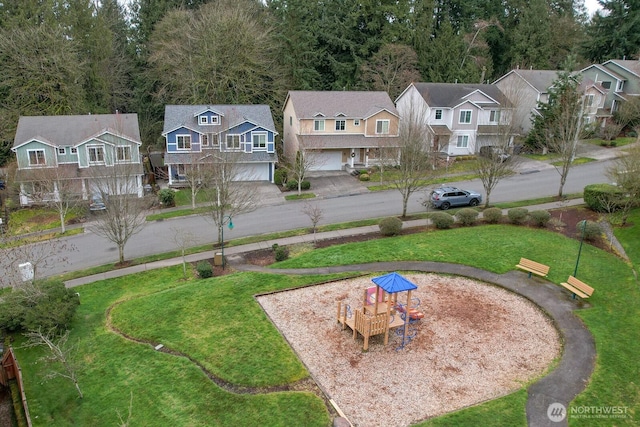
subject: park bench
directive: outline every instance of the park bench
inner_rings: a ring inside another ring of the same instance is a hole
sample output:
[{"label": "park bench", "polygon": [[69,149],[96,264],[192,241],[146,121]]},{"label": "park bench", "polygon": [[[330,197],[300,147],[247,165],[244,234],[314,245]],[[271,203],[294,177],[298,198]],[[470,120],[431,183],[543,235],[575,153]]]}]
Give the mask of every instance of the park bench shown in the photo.
[{"label": "park bench", "polygon": [[569,276],[567,282],[561,283],[561,287],[562,286],[569,290],[573,293],[573,299],[577,295],[584,299],[589,298],[592,294],[594,292],[594,288],[586,284],[573,276]]},{"label": "park bench", "polygon": [[528,277],[531,277],[532,273],[538,275],[545,278],[548,274],[550,267],[545,265],[525,258],[521,258],[519,263],[515,266],[518,268],[526,271],[529,273]]}]

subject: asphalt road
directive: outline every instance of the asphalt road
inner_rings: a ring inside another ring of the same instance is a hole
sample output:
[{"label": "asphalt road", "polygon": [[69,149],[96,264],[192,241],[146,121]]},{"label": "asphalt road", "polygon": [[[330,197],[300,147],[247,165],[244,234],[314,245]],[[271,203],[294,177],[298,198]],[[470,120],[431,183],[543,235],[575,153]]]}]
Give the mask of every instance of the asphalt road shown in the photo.
[{"label": "asphalt road", "polygon": [[[145,256],[179,249],[175,235],[194,235],[189,247],[216,241],[215,227],[212,222],[200,216],[188,216],[150,223],[138,234],[132,237],[125,247],[125,258]],[[314,201],[323,211],[322,224],[336,223],[395,215],[400,215],[402,206],[400,193],[395,190],[339,197],[328,197]],[[289,201],[282,204],[261,207],[253,212],[236,216],[233,220],[235,226],[233,230],[225,229],[225,240],[311,226],[308,216],[301,212],[304,201]],[[515,175],[501,181],[491,194],[491,203],[523,200],[556,195],[559,187],[560,176],[554,167],[543,167],[539,170],[531,169],[524,173]],[[69,262],[52,265],[39,272],[45,276],[92,267],[118,261],[117,247],[107,240],[90,232],[66,238],[76,249],[67,255]],[[571,169],[564,190],[564,194],[582,192],[585,185],[608,181],[605,175],[606,168],[610,161],[599,161],[576,166]],[[408,214],[422,212],[426,209],[420,204],[425,193],[417,193],[411,197],[408,207]],[[479,180],[451,183],[462,188],[482,190],[483,186]]]}]

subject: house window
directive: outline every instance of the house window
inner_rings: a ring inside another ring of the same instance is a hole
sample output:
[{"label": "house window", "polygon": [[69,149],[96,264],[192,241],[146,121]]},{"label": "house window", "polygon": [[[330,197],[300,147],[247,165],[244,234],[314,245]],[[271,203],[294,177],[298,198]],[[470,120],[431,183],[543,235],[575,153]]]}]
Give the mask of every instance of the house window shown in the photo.
[{"label": "house window", "polygon": [[210,134],[210,143],[212,147],[218,147],[219,145],[219,139],[218,134]]},{"label": "house window", "polygon": [[611,87],[611,81],[602,81],[601,83],[602,87],[606,89],[610,89]]},{"label": "house window", "polygon": [[442,118],[442,109],[436,109],[435,112],[435,119],[437,120],[441,120]]},{"label": "house window", "polygon": [[501,115],[499,110],[491,110],[490,113],[490,117],[489,121],[492,123],[498,123],[500,120],[500,115]]},{"label": "house window", "polygon": [[457,139],[457,143],[456,147],[459,148],[467,148],[468,146],[469,135],[458,135]]},{"label": "house window", "polygon": [[58,154],[63,155],[67,154],[66,153],[66,148],[64,147],[58,147]]},{"label": "house window", "polygon": [[210,123],[214,125],[218,125],[219,123],[219,118],[216,114],[216,116],[211,116],[210,119]]},{"label": "house window", "polygon": [[593,105],[594,95],[592,94],[590,94],[586,96],[586,105],[587,107],[591,107]]},{"label": "house window", "polygon": [[325,121],[323,120],[314,120],[314,130],[317,131],[324,131],[325,129]]},{"label": "house window", "polygon": [[354,119],[354,126],[360,126],[360,120],[358,119]]},{"label": "house window", "polygon": [[201,145],[204,147],[208,147],[209,145],[209,139],[207,135],[205,134],[203,134],[199,137],[201,137]]},{"label": "house window", "polygon": [[208,124],[209,120],[208,122],[208,117],[206,116],[199,116],[199,123],[202,124]]},{"label": "house window", "polygon": [[75,147],[71,147],[71,154],[77,154],[77,148]]},{"label": "house window", "polygon": [[45,155],[45,151],[43,150],[37,149],[39,150],[30,150],[28,151],[29,159],[29,165],[31,166],[44,165],[46,164]]},{"label": "house window", "polygon": [[461,110],[460,112],[459,123],[471,123],[472,110]]},{"label": "house window", "polygon": [[131,147],[127,146],[119,146],[121,147],[117,147],[117,161],[131,161]]},{"label": "house window", "polygon": [[240,136],[238,135],[227,135],[226,140],[226,145],[227,149],[239,149],[240,147]]},{"label": "house window", "polygon": [[265,133],[257,133],[259,134],[254,133],[252,136],[253,144],[253,148],[256,149],[266,148],[267,136]]},{"label": "house window", "polygon": [[346,126],[346,121],[344,120],[336,120],[335,123],[335,130],[338,131],[344,131]]},{"label": "house window", "polygon": [[177,135],[176,138],[177,144],[177,148],[180,150],[190,150],[191,148],[191,136],[189,135]]},{"label": "house window", "polygon": [[388,134],[389,132],[389,120],[376,120],[376,134]]},{"label": "house window", "polygon": [[584,119],[584,124],[590,124],[591,120],[592,119],[588,116],[585,116]]},{"label": "house window", "polygon": [[617,87],[616,90],[617,92],[621,92],[623,90],[624,82],[619,80],[617,83]]},{"label": "house window", "polygon": [[104,162],[104,147],[102,146],[87,146],[89,162],[91,164],[103,164]]}]

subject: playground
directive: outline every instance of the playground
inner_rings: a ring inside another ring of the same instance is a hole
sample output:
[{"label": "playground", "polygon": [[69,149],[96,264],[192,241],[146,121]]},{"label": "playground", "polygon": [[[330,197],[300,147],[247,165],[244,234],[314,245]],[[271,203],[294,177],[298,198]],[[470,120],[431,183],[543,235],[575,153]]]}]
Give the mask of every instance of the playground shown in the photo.
[{"label": "playground", "polygon": [[350,313],[365,309],[366,290],[376,285],[371,280],[379,275],[366,276],[257,297],[259,302],[329,398],[333,399],[353,424],[361,426],[406,426],[422,420],[508,394],[545,373],[560,352],[559,335],[548,317],[527,300],[499,287],[462,277],[417,273],[402,273],[403,277],[417,286],[410,295],[424,317],[406,327],[394,327],[389,330],[387,346],[384,334],[369,336],[368,351],[363,351],[364,337],[339,321],[341,311],[348,304]]}]

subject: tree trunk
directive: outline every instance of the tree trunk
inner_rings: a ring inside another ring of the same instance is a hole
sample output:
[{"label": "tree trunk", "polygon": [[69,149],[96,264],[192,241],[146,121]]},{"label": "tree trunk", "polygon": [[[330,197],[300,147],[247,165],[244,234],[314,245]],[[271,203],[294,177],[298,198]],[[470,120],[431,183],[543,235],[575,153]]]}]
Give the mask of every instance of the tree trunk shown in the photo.
[{"label": "tree trunk", "polygon": [[118,244],[119,256],[119,263],[122,264],[124,263],[124,244]]},{"label": "tree trunk", "polygon": [[66,232],[65,219],[65,215],[61,212],[60,212],[61,230],[62,233],[64,233]]},{"label": "tree trunk", "polygon": [[403,205],[402,214],[402,218],[406,218],[407,207],[410,194],[409,196],[408,192],[407,194],[403,194]]}]

